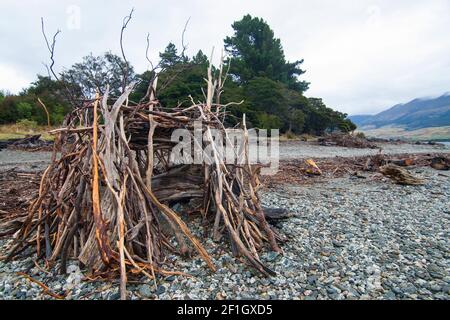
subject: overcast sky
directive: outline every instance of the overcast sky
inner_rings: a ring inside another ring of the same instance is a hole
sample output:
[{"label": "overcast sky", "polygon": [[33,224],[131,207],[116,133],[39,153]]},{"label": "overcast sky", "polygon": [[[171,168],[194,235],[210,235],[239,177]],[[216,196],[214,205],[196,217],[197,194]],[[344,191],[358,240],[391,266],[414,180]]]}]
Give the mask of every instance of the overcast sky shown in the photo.
[{"label": "overcast sky", "polygon": [[185,38],[190,56],[200,49],[209,54],[214,46],[219,53],[225,36],[232,34],[231,23],[248,13],[264,18],[281,40],[287,59],[292,60],[305,59],[303,67],[307,72],[301,77],[311,83],[307,96],[321,97],[331,107],[350,114],[375,113],[395,104],[419,97],[440,95],[450,90],[450,0],[361,0],[269,1],[265,0],[189,1],[73,0],[69,1],[43,0],[0,0],[0,41],[0,88],[15,93],[33,81],[37,73],[47,74],[42,62],[48,62],[48,55],[40,30],[40,17],[44,17],[48,34],[62,29],[56,47],[56,69],[78,62],[81,57],[90,53],[99,54],[109,50],[119,55],[119,35],[123,17],[134,7],[135,13],[125,35],[126,54],[138,73],[148,68],[145,57],[146,35],[150,32],[151,56],[154,60],[170,40],[181,46],[181,35],[186,19],[191,18]]}]

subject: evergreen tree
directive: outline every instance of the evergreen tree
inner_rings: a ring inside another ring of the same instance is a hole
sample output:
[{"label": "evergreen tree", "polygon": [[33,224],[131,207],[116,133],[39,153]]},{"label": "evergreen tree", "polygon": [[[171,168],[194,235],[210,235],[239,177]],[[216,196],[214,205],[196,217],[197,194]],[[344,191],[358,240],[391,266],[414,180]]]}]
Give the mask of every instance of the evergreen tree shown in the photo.
[{"label": "evergreen tree", "polygon": [[198,65],[208,65],[209,61],[207,56],[201,51],[203,50],[199,50],[196,55],[192,58],[192,63]]},{"label": "evergreen tree", "polygon": [[300,67],[304,60],[299,60],[291,63],[286,61],[280,40],[274,37],[274,33],[266,22],[262,19],[246,15],[239,21],[233,22],[234,35],[231,37],[226,37],[224,41],[226,50],[232,55],[233,59],[231,66],[231,72],[241,83],[245,83],[256,77],[266,77],[272,80],[281,82],[287,85],[288,88],[302,92],[306,91],[308,87],[308,83],[303,81],[299,81],[297,77],[305,73]]}]

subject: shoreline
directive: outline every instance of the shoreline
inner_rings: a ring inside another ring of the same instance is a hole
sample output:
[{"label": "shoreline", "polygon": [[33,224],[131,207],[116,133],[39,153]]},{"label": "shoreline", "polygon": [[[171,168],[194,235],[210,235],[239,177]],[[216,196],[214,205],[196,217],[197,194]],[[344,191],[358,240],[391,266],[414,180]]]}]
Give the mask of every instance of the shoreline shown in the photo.
[{"label": "shoreline", "polygon": [[[322,146],[313,142],[293,141],[284,141],[279,143],[279,149],[280,161],[313,158],[311,159],[342,157],[353,157],[374,155],[380,152],[380,149],[351,148],[336,146]],[[0,151],[0,170],[8,170],[16,167],[20,170],[37,172],[45,169],[49,163],[51,152],[45,151],[33,151],[33,152],[17,150],[4,149]],[[374,144],[376,144],[385,155],[408,154],[439,153],[450,154],[450,146],[436,145],[419,145],[408,143],[393,143],[379,142]]]},{"label": "shoreline", "polygon": [[[209,237],[204,238],[199,217],[192,217],[191,231],[199,238],[213,259],[218,271],[213,274],[197,255],[188,260],[175,255],[169,255],[165,269],[185,272],[194,277],[173,276],[159,277],[157,286],[145,278],[135,279],[127,285],[131,299],[287,299],[314,300],[330,299],[341,300],[364,299],[450,299],[450,259],[447,249],[450,245],[448,237],[450,206],[450,184],[449,173],[422,166],[407,167],[408,171],[427,180],[423,186],[401,186],[373,172],[361,172],[364,178],[352,175],[353,170],[334,171],[339,162],[358,163],[379,150],[353,149],[353,156],[322,157],[329,154],[349,155],[348,148],[314,146],[307,143],[281,146],[284,156],[281,161],[282,174],[291,178],[263,188],[260,193],[263,206],[287,209],[293,216],[276,222],[275,226],[288,240],[281,245],[285,253],[281,255],[266,250],[261,253],[261,260],[278,274],[274,277],[266,278],[254,273],[251,268],[232,256],[228,247],[218,249]],[[0,299],[53,299],[38,286],[16,273],[24,272],[48,286],[52,292],[61,295],[67,294],[65,299],[119,299],[118,282],[79,281],[89,274],[73,259],[69,264],[74,273],[61,276],[57,271],[58,263],[46,273],[35,265],[31,257],[6,264],[0,261]],[[39,185],[39,174],[31,173],[8,177],[4,182],[5,196],[19,199],[17,210],[25,211],[29,200],[24,192],[27,186],[33,190]],[[303,176],[299,171],[305,159],[318,154],[316,162],[323,170],[322,176]],[[401,153],[410,157],[420,156],[428,153],[449,155],[450,151],[418,145],[418,153]],[[26,158],[22,168],[29,167],[35,159]],[[8,152],[8,164],[13,161],[13,154]],[[6,243],[4,238],[0,243],[0,248]],[[5,212],[6,207],[0,207],[0,212]],[[290,164],[292,170],[282,167]],[[387,149],[394,151],[395,144]],[[322,148],[328,148],[328,153],[324,153]],[[183,206],[176,211],[183,212]],[[39,161],[46,161],[38,156]],[[0,171],[5,171],[0,164]]]}]

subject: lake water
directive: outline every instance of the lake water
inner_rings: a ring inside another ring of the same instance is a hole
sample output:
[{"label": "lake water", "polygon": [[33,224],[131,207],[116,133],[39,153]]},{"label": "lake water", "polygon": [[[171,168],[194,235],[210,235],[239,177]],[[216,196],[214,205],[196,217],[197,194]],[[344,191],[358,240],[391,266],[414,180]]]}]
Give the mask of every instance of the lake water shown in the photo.
[{"label": "lake water", "polygon": [[450,146],[450,141],[442,141],[444,142],[439,142],[444,144],[446,144],[444,145]]}]

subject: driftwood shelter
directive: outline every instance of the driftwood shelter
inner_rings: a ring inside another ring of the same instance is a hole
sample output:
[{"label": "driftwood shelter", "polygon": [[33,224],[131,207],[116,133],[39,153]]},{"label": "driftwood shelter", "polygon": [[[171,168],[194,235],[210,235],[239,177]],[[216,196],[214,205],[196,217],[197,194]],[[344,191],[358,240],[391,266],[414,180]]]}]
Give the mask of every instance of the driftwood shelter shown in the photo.
[{"label": "driftwood shelter", "polygon": [[[275,274],[259,260],[258,252],[264,248],[280,252],[279,242],[282,238],[267,222],[258,196],[260,167],[251,165],[248,156],[248,132],[244,121],[240,124],[245,136],[240,163],[226,164],[219,153],[219,141],[213,140],[212,130],[219,130],[227,140],[227,133],[223,124],[226,109],[220,103],[221,79],[213,80],[211,67],[208,71],[207,88],[204,102],[194,103],[188,108],[163,109],[155,96],[156,86],[150,87],[146,100],[133,104],[128,98],[134,87],[130,84],[116,100],[105,93],[75,109],[66,118],[62,128],[52,131],[56,136],[51,164],[43,173],[38,196],[30,206],[28,215],[11,242],[7,260],[23,252],[36,253],[39,258],[45,258],[51,265],[59,260],[61,271],[65,272],[67,259],[77,259],[93,273],[108,275],[120,275],[121,298],[126,298],[126,282],[130,274],[140,274],[155,280],[156,274],[178,274],[177,270],[164,270],[160,265],[168,251],[185,255],[193,249],[204,260],[211,270],[215,271],[214,262],[199,240],[190,232],[190,227],[169,205],[174,202],[194,198],[201,199],[199,208],[206,234],[214,238],[219,247],[229,242],[229,249],[236,255],[244,257],[248,263],[266,277]],[[210,162],[199,164],[174,164],[169,160],[174,143],[170,138],[174,130],[185,129],[194,134],[194,123],[201,120],[202,147],[210,146]],[[163,231],[162,224],[168,225],[174,231],[169,234]]]}]

